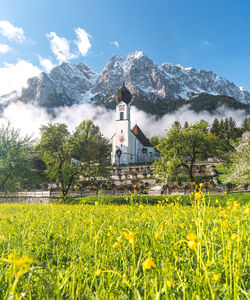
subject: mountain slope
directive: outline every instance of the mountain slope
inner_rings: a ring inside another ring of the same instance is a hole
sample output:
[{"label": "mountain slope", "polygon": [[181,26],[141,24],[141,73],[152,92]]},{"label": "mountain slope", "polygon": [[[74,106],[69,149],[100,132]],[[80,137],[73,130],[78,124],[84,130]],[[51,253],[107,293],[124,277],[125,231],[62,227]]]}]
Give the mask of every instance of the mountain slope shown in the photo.
[{"label": "mountain slope", "polygon": [[[78,64],[64,63],[54,68],[49,74],[43,73],[28,80],[28,87],[22,90],[21,96],[13,92],[0,98],[0,106],[4,107],[11,103],[19,100],[25,103],[30,103],[49,108],[64,106],[69,106],[78,103],[97,103],[99,104],[112,102],[115,92],[121,85],[122,80],[125,80],[127,86],[133,94],[135,101],[149,102],[147,107],[152,107],[158,103],[162,102],[165,107],[175,106],[186,101],[185,99],[192,99],[198,103],[196,97],[200,94],[221,95],[233,98],[242,103],[250,104],[250,93],[214,73],[192,68],[185,68],[179,65],[175,66],[166,62],[160,66],[157,65],[142,52],[136,52],[123,57],[113,56],[98,76],[91,68],[82,63]],[[201,97],[204,105],[208,101]],[[178,101],[174,104],[168,103],[170,101]],[[223,101],[232,101],[225,97]],[[218,101],[218,98],[209,98]]]}]

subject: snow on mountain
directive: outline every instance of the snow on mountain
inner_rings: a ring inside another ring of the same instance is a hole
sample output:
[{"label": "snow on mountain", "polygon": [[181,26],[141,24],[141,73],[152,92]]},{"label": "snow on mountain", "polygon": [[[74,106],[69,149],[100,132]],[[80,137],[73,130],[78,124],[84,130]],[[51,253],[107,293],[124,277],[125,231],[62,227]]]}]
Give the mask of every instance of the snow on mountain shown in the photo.
[{"label": "snow on mountain", "polygon": [[18,100],[22,101],[26,103],[31,103],[46,107],[55,107],[86,102],[107,102],[113,100],[115,91],[121,86],[122,80],[125,80],[126,85],[135,96],[152,100],[156,98],[165,101],[172,99],[185,99],[201,93],[206,93],[214,95],[224,95],[232,97],[241,102],[246,103],[250,103],[250,93],[241,87],[239,88],[233,83],[221,77],[210,71],[198,70],[191,67],[186,68],[180,65],[175,66],[169,63],[164,63],[160,66],[156,64],[142,52],[138,51],[123,57],[113,55],[110,60],[99,75],[95,73],[92,69],[83,63],[76,64],[68,63],[64,63],[52,69],[49,74],[43,73],[28,80],[28,87],[22,90],[21,96],[13,94],[0,97],[0,105],[6,105],[10,102]]}]

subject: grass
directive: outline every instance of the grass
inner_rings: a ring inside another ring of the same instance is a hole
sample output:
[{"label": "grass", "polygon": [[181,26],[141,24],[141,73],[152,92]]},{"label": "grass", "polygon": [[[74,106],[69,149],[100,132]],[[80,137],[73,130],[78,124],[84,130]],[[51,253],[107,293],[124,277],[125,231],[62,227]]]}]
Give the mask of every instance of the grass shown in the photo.
[{"label": "grass", "polygon": [[101,204],[99,200],[94,204],[29,205],[5,204],[0,205],[0,299],[202,299],[247,299],[249,295],[249,280],[248,276],[249,256],[249,217],[250,209],[248,203],[241,204],[233,199],[227,202],[227,207],[206,205],[209,200],[202,192],[197,191],[193,204],[188,206],[182,205],[177,201],[153,198],[157,205],[140,204],[131,197],[130,204],[121,205],[111,204]]},{"label": "grass", "polygon": [[[179,196],[178,195],[172,196],[160,196],[140,195],[136,196],[132,195],[124,196],[105,196],[101,194],[96,196],[90,196],[79,198],[70,198],[66,200],[61,200],[60,203],[69,204],[93,204],[93,206],[96,202],[103,204],[115,204],[119,205],[128,204],[133,204],[140,203],[153,205],[157,205],[160,200],[168,199],[168,203],[175,203],[177,202],[182,205],[191,205],[193,201],[193,197],[189,195],[185,195]],[[238,202],[242,205],[246,203],[250,200],[250,193],[236,193],[234,194],[230,194],[206,195],[206,203],[210,205],[218,207],[219,206],[226,206],[228,201],[233,199]]]}]

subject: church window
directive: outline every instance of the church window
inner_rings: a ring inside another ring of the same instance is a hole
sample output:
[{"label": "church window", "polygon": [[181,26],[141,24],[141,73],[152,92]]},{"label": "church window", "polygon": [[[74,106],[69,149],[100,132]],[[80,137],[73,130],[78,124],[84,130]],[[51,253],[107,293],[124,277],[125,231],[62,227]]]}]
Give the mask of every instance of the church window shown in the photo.
[{"label": "church window", "polygon": [[120,120],[124,120],[124,112],[120,112]]}]

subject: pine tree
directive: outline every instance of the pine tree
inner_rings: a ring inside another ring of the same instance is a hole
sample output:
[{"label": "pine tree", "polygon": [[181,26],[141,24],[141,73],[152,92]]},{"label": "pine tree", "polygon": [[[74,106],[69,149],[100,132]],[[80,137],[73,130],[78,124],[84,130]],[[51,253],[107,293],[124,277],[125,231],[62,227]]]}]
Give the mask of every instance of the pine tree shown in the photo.
[{"label": "pine tree", "polygon": [[188,128],[189,125],[187,121],[185,121],[184,126],[184,128]]},{"label": "pine tree", "polygon": [[220,136],[220,124],[217,118],[215,118],[212,124],[210,132],[216,135],[216,136]]}]

